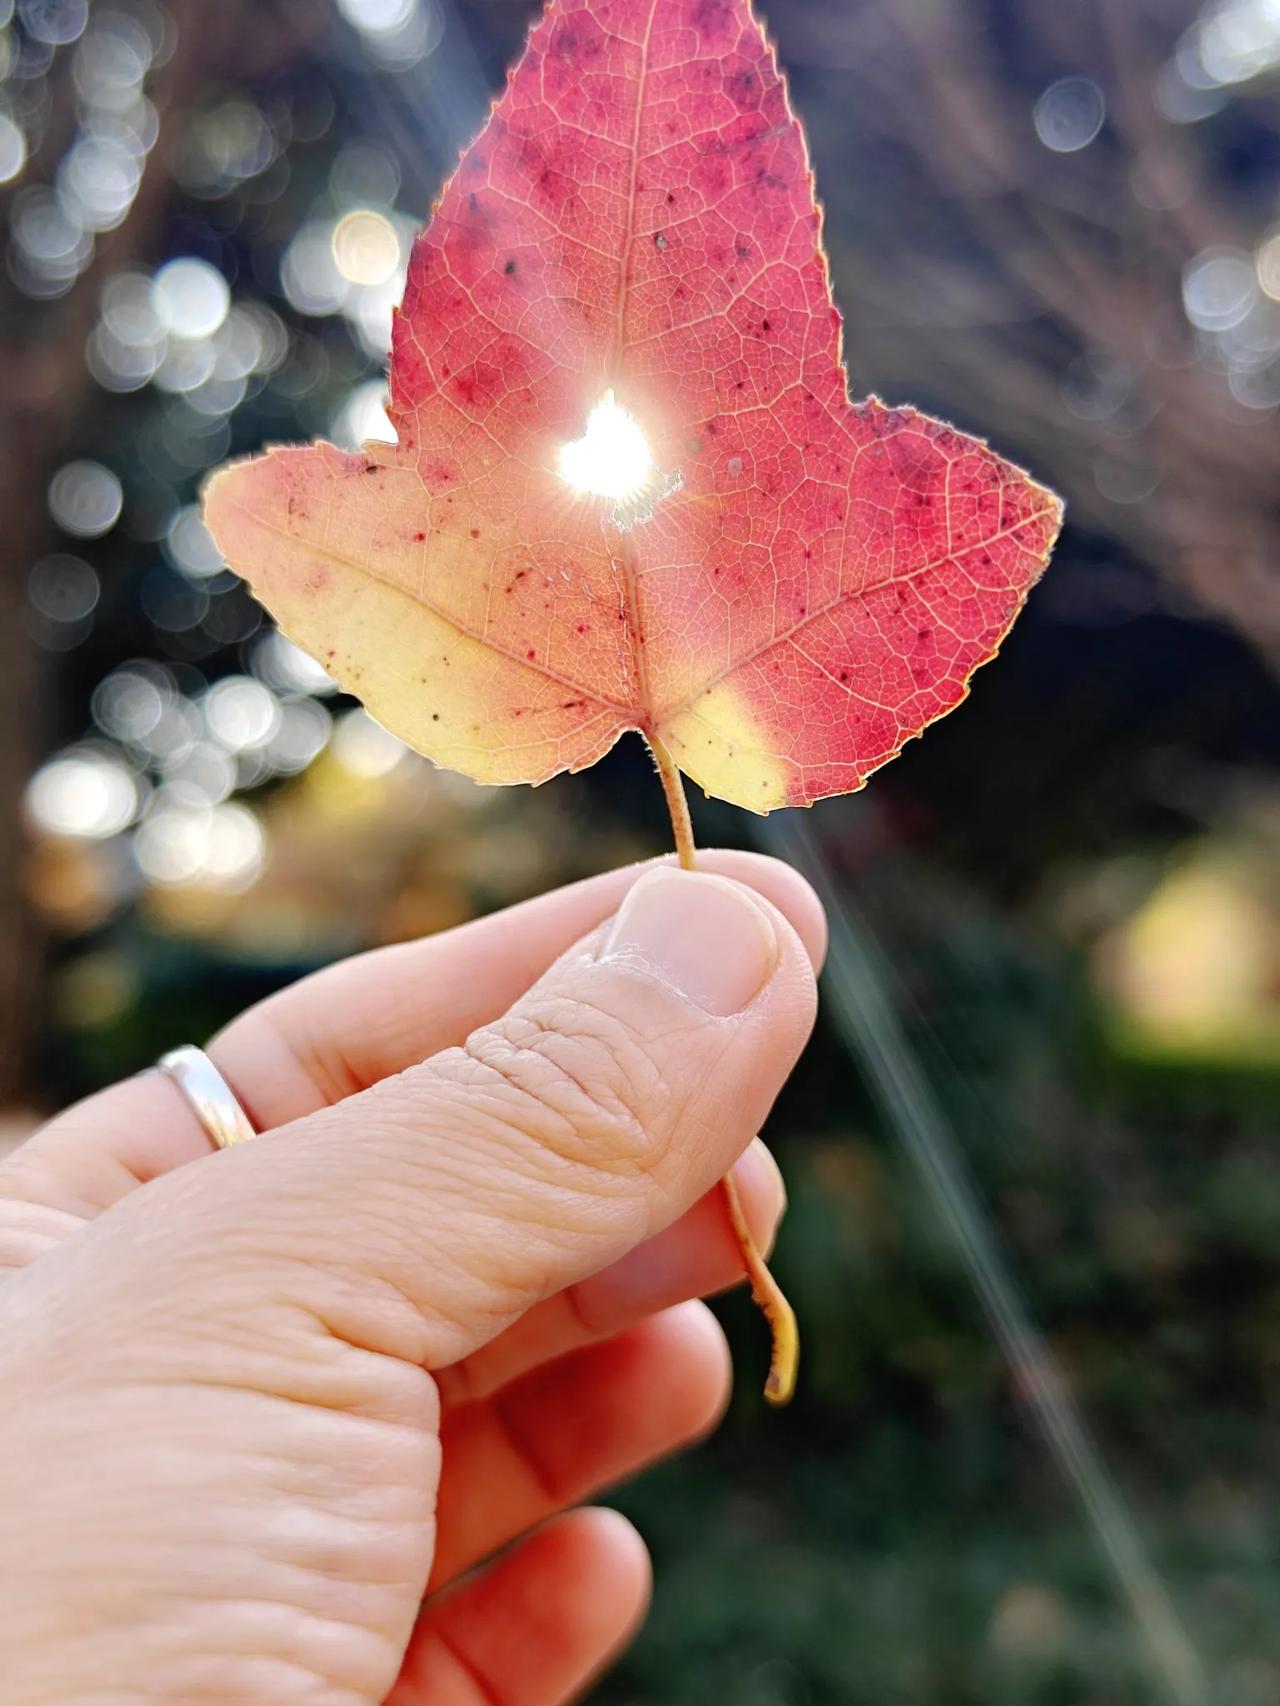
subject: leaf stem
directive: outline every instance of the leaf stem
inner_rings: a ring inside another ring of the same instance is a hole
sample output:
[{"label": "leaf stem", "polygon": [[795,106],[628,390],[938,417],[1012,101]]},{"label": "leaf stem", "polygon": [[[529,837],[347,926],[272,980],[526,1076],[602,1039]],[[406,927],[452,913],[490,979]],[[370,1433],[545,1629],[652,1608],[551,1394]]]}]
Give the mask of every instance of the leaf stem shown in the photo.
[{"label": "leaf stem", "polygon": [[681,867],[691,871],[696,869],[696,850],[690,813],[681,774],[670,752],[659,738],[649,734],[647,741],[661,780],[672,825],[676,850]]},{"label": "leaf stem", "polygon": [[[769,1325],[772,1338],[771,1360],[763,1395],[769,1403],[780,1406],[788,1403],[794,1393],[799,1355],[798,1329],[794,1312],[771,1273],[754,1240],[732,1175],[725,1175],[720,1184],[732,1233],[739,1247],[754,1299]],[[690,814],[681,773],[669,750],[655,735],[646,736],[662,784],[671,820],[676,850],[682,869],[696,870],[696,851]]]},{"label": "leaf stem", "polygon": [[761,1310],[770,1328],[772,1340],[770,1364],[764,1390],[766,1401],[775,1406],[787,1405],[794,1394],[799,1360],[799,1334],[794,1310],[774,1278],[750,1231],[733,1176],[727,1174],[720,1183],[730,1224],[740,1249],[751,1286],[753,1300]]}]

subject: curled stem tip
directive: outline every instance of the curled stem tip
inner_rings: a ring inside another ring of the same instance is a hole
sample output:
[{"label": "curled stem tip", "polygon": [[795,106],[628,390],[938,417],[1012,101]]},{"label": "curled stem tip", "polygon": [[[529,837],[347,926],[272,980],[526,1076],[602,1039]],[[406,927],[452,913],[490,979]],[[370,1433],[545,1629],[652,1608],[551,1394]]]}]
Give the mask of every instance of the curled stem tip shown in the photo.
[{"label": "curled stem tip", "polygon": [[721,1185],[729,1220],[743,1257],[744,1266],[751,1283],[753,1299],[761,1310],[771,1330],[772,1343],[770,1364],[763,1395],[769,1403],[780,1407],[790,1402],[795,1390],[799,1356],[799,1335],[794,1311],[772,1275],[753,1238],[745,1218],[733,1176],[725,1176]]}]

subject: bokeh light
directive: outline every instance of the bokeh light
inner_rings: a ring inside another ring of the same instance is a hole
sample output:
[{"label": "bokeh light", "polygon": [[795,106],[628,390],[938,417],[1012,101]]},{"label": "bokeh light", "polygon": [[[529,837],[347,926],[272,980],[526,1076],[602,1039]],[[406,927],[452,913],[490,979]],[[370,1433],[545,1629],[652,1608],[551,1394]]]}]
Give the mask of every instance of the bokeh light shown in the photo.
[{"label": "bokeh light", "polygon": [[107,391],[126,393],[143,389],[155,376],[163,359],[163,346],[160,342],[136,343],[120,339],[103,321],[91,331],[86,342],[86,364],[95,381]]},{"label": "bokeh light", "polygon": [[1207,249],[1196,256],[1184,269],[1182,285],[1183,304],[1188,319],[1194,326],[1207,331],[1223,331],[1237,324],[1244,319],[1256,298],[1258,286],[1255,268],[1251,258],[1242,251],[1223,249]]},{"label": "bokeh light", "polygon": [[84,230],[97,233],[113,229],[121,223],[132,204],[141,180],[142,158],[141,153],[118,138],[86,136],[78,140],[63,158],[57,173],[57,193],[68,213]]},{"label": "bokeh light", "polygon": [[26,32],[35,40],[53,46],[62,46],[77,40],[85,30],[89,14],[88,0],[18,0],[17,14]]},{"label": "bokeh light", "polygon": [[153,43],[141,20],[124,12],[107,10],[93,18],[91,26],[77,48],[73,66],[73,76],[78,94],[85,105],[100,112],[123,114],[135,106],[154,57]]},{"label": "bokeh light", "polygon": [[335,202],[342,208],[370,205],[389,207],[393,205],[400,187],[401,175],[398,162],[386,148],[371,140],[357,140],[346,143],[337,154],[330,172],[330,190]]},{"label": "bokeh light", "polygon": [[167,707],[175,698],[175,684],[168,671],[148,661],[113,670],[95,689],[92,700],[92,714],[97,725],[106,734],[126,743],[141,743],[157,728]]},{"label": "bokeh light", "polygon": [[390,774],[405,758],[408,750],[405,745],[381,726],[361,707],[343,714],[335,726],[332,742],[332,751],[339,764],[354,776],[362,778],[376,778]]},{"label": "bokeh light", "polygon": [[182,338],[192,340],[209,338],[222,326],[230,311],[230,289],[220,270],[198,257],[188,256],[171,261],[157,271],[152,288],[152,303],[159,322],[168,331]]},{"label": "bokeh light", "polygon": [[338,11],[359,31],[374,54],[395,69],[407,69],[435,50],[441,40],[444,24],[443,12],[437,0],[338,0]]},{"label": "bokeh light", "polygon": [[62,624],[78,624],[91,614],[97,605],[100,594],[99,577],[91,565],[78,556],[59,553],[44,558],[31,569],[28,581],[28,598],[34,609],[49,621]]},{"label": "bokeh light", "polygon": [[138,779],[118,759],[87,746],[69,750],[38,770],[27,787],[26,807],[35,825],[48,834],[99,839],[117,835],[133,821],[139,806]]},{"label": "bokeh light", "polygon": [[163,886],[198,884],[239,893],[254,882],[263,867],[265,840],[261,826],[252,812],[242,805],[226,804],[203,808],[158,802],[138,828],[134,843],[134,854],[141,871],[150,881]]},{"label": "bokeh light", "polygon": [[1280,230],[1268,235],[1259,246],[1257,251],[1256,268],[1259,286],[1270,299],[1280,302]]},{"label": "bokeh light", "polygon": [[263,755],[267,768],[274,774],[284,776],[296,774],[306,769],[329,742],[333,729],[333,718],[326,707],[311,699],[297,699],[280,705],[277,727],[264,744]]},{"label": "bokeh light", "polygon": [[330,435],[335,443],[346,448],[356,449],[365,441],[396,442],[398,436],[387,412],[388,391],[385,380],[370,380],[356,387],[340,408],[330,424]]},{"label": "bokeh light", "polygon": [[238,771],[233,757],[222,747],[211,741],[200,741],[176,754],[161,767],[161,784],[157,792],[157,804],[167,802],[198,809],[221,803],[233,793],[238,783]]},{"label": "bokeh light", "polygon": [[1219,4],[1210,6],[1191,32],[1190,38],[1202,72],[1210,83],[1229,85],[1247,82],[1280,65],[1280,13],[1273,0],[1220,0]]},{"label": "bokeh light", "polygon": [[24,168],[27,157],[27,144],[24,132],[9,114],[0,109],[0,183],[8,183],[20,175]]},{"label": "bokeh light", "polygon": [[402,29],[416,10],[416,0],[338,0],[338,9],[350,22],[363,32],[374,34],[383,34]]},{"label": "bokeh light", "polygon": [[217,350],[209,339],[194,340],[185,338],[176,338],[167,342],[154,371],[153,381],[158,388],[178,396],[193,392],[213,377],[217,359]]},{"label": "bokeh light", "polygon": [[226,676],[210,688],[203,699],[203,714],[211,735],[230,752],[265,746],[279,728],[281,711],[278,700],[262,682],[247,676]]},{"label": "bokeh light", "polygon": [[51,189],[43,186],[28,186],[17,193],[11,217],[10,271],[21,289],[32,298],[51,298],[65,293],[89,264],[94,250],[93,238],[76,215]]},{"label": "bokeh light", "polygon": [[100,303],[101,323],[114,337],[123,343],[140,346],[157,344],[163,339],[163,328],[154,307],[150,279],[144,274],[133,272],[120,272],[111,276],[103,286]]},{"label": "bokeh light", "polygon": [[266,172],[280,154],[277,139],[261,109],[254,102],[238,97],[194,116],[184,135],[176,172],[181,183],[192,193],[207,198],[216,198]]},{"label": "bokeh light", "polygon": [[1046,148],[1059,153],[1076,152],[1088,146],[1100,134],[1106,115],[1105,98],[1097,83],[1087,77],[1071,76],[1054,81],[1038,98],[1033,109],[1033,121],[1038,138]]},{"label": "bokeh light", "polygon": [[398,269],[401,258],[401,247],[395,228],[386,216],[374,210],[360,209],[344,215],[334,228],[331,241],[334,261],[339,273],[350,282],[358,285],[373,286],[386,283]]},{"label": "bokeh light", "polygon": [[204,523],[198,503],[182,506],[172,517],[164,541],[165,554],[173,566],[191,579],[205,580],[220,573],[226,567],[225,560]]},{"label": "bokeh light", "polygon": [[323,221],[312,221],[302,226],[289,243],[281,264],[281,287],[290,305],[301,314],[323,316],[337,312],[347,298],[349,283],[339,272],[333,255],[331,226]]},{"label": "bokeh light", "polygon": [[279,694],[330,694],[337,691],[337,684],[322,665],[279,631],[273,629],[262,636],[253,649],[251,666],[253,673],[269,687]]},{"label": "bokeh light", "polygon": [[119,519],[123,506],[123,491],[118,477],[103,465],[93,460],[79,460],[65,464],[54,476],[48,491],[48,508],[54,520],[65,532],[84,538],[98,537],[110,531]]},{"label": "bokeh light", "polygon": [[1280,922],[1267,872],[1274,851],[1227,839],[1207,838],[1183,851],[1133,912],[1099,941],[1094,953],[1094,974],[1108,999],[1115,1003],[1133,1037],[1155,1047],[1231,1055],[1273,1049],[1280,1044],[1280,1009],[1274,1000],[1275,978],[1280,966]]}]

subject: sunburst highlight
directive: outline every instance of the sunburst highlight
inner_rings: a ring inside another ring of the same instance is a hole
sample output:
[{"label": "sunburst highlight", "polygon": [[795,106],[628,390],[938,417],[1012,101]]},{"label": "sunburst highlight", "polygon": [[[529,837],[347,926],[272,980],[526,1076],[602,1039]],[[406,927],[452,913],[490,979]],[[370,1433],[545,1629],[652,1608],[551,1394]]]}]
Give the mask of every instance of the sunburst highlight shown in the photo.
[{"label": "sunburst highlight", "polygon": [[584,436],[560,447],[558,473],[578,494],[599,497],[623,505],[651,487],[657,469],[644,434],[636,418],[618,402],[610,388],[588,414]]}]

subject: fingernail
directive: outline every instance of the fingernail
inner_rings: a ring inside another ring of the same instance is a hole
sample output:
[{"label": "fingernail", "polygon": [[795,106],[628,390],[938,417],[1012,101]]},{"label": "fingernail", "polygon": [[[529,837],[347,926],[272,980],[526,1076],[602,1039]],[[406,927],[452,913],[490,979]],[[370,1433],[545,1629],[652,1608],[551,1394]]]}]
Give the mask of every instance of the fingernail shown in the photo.
[{"label": "fingernail", "polygon": [[786,1211],[788,1200],[784,1178],[773,1155],[761,1138],[756,1137],[734,1164],[732,1171],[741,1193],[747,1201],[768,1205],[771,1234]]},{"label": "fingernail", "polygon": [[644,875],[630,890],[605,941],[601,959],[635,961],[714,1016],[730,1016],[745,1008],[768,980],[778,960],[778,941],[772,922],[741,886],[715,875],[660,868]]}]

